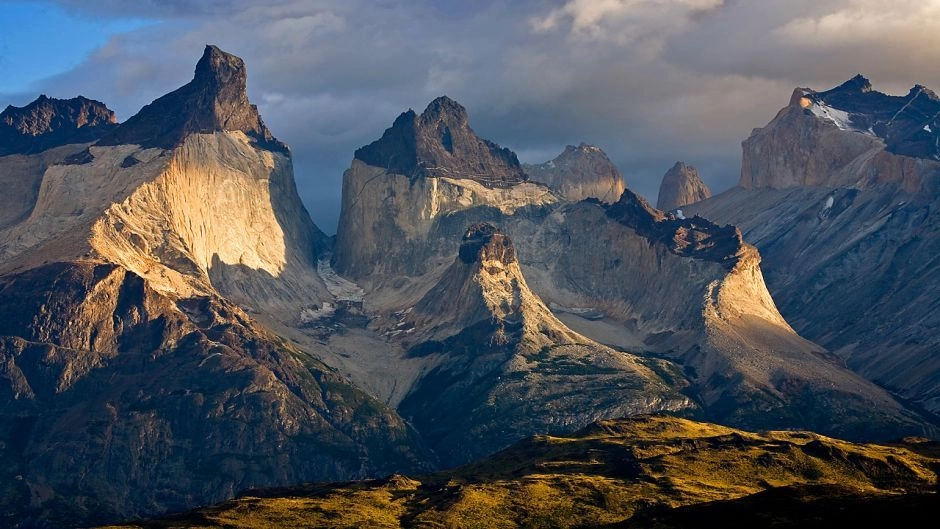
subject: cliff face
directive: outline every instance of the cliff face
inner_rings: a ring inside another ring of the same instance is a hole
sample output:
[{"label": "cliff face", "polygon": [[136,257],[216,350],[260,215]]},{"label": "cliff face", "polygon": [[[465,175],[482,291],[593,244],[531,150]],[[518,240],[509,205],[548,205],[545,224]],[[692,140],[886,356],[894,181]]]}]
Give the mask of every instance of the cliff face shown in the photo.
[{"label": "cliff face", "polygon": [[434,367],[417,380],[398,408],[411,420],[447,465],[463,463],[496,451],[534,432],[572,431],[601,417],[624,416],[655,411],[692,411],[696,405],[678,391],[682,384],[674,380],[671,388],[657,372],[679,372],[666,362],[642,358],[613,350],[568,329],[528,287],[517,260],[515,247],[511,239],[489,223],[472,224],[463,236],[456,258],[439,280],[406,315],[404,322],[416,332],[405,340],[409,356],[423,357]]},{"label": "cliff face", "polygon": [[[365,308],[378,316],[375,324],[408,348],[426,326],[407,327],[410,320],[398,314],[419,314],[418,307],[432,298],[439,300],[434,321],[446,323],[452,315],[461,325],[443,325],[455,332],[468,322],[453,315],[461,311],[463,294],[434,295],[441,282],[452,276],[454,254],[458,254],[466,227],[479,222],[491,223],[512,239],[521,271],[534,296],[543,300],[563,325],[593,341],[662,357],[691,373],[687,392],[703,404],[704,414],[710,418],[755,427],[787,427],[792,424],[860,438],[881,431],[921,431],[918,421],[878,387],[831,363],[824,349],[798,336],[778,312],[764,284],[758,251],[742,242],[740,231],[698,218],[681,218],[658,211],[627,190],[613,206],[590,200],[577,203],[554,200],[552,193],[535,193],[541,188],[527,182],[508,189],[488,189],[472,181],[437,178],[410,179],[355,160],[345,176],[344,199],[335,262],[339,271],[352,277],[365,289]],[[425,374],[439,364],[430,362],[414,371]],[[413,414],[417,400],[408,396],[407,409]],[[419,387],[421,374],[408,382]]]},{"label": "cliff face", "polygon": [[624,191],[625,186],[623,177],[617,168],[600,148],[582,143],[577,147],[569,145],[559,156],[546,163],[534,165],[524,164],[524,169],[533,181],[545,183],[567,200],[576,201],[593,198],[609,203],[616,202]]},{"label": "cliff face", "polygon": [[782,312],[800,333],[829,348],[851,368],[936,414],[940,412],[940,362],[934,352],[940,344],[933,331],[940,323],[932,293],[940,275],[933,258],[938,250],[936,209],[940,194],[940,165],[924,139],[933,133],[938,103],[930,91],[916,87],[904,98],[875,93],[865,79],[858,77],[826,93],[797,88],[790,105],[744,143],[744,167],[740,187],[685,209],[716,221],[740,225],[746,239],[760,248],[769,287]]},{"label": "cliff face", "polygon": [[693,204],[710,197],[711,192],[701,179],[696,168],[678,161],[664,176],[658,193],[657,208],[663,211],[672,211],[689,204]]},{"label": "cliff face", "polygon": [[865,78],[857,77],[836,88],[822,93],[800,87],[795,90],[788,105],[765,127],[756,129],[744,143],[740,186],[746,188],[782,188],[805,185],[816,186],[850,186],[865,188],[892,183],[909,192],[936,192],[940,169],[940,144],[938,138],[940,99],[924,87],[916,87],[905,97],[894,97],[873,91]]},{"label": "cliff face", "polygon": [[58,146],[93,142],[115,128],[117,121],[114,113],[102,103],[79,96],[75,98],[66,100],[51,98],[42,95],[27,106],[20,108],[9,106],[0,114],[0,157],[15,154],[35,154]]},{"label": "cliff face", "polygon": [[415,432],[393,410],[366,394],[333,369],[255,321],[259,315],[273,322],[296,323],[303,309],[335,299],[315,270],[318,256],[327,246],[327,239],[311,222],[296,193],[289,154],[267,132],[244,93],[244,70],[241,60],[210,46],[201,60],[192,83],[156,101],[95,145],[64,145],[36,155],[0,157],[0,178],[24,182],[2,198],[0,230],[0,424],[3,493],[12,507],[3,523],[57,527],[133,518],[227,498],[244,489],[327,479],[349,479],[425,466],[432,459]]}]

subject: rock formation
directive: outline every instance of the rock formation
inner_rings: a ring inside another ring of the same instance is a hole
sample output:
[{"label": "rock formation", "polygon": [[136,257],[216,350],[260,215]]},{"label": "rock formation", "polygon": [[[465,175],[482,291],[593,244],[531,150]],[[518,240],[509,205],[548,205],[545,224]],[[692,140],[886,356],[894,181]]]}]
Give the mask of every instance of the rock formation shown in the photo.
[{"label": "rock formation", "polygon": [[203,55],[196,65],[194,79],[189,83],[149,104],[119,128],[99,141],[99,146],[136,145],[146,148],[160,148],[167,149],[179,146],[189,135],[228,131],[241,131],[261,146],[277,151],[286,151],[286,146],[275,139],[264,124],[255,106],[248,101],[246,91],[247,73],[242,59],[224,52],[212,45],[207,45]]},{"label": "rock formation", "polygon": [[436,366],[418,380],[398,408],[413,422],[446,464],[460,464],[491,453],[534,432],[571,431],[601,417],[616,417],[648,412],[690,410],[696,406],[656,373],[671,370],[666,362],[641,359],[630,354],[614,351],[568,329],[528,287],[519,267],[513,242],[490,223],[477,223],[467,229],[452,265],[406,316],[406,321],[416,332],[408,338],[408,355],[428,358]]},{"label": "rock formation", "polygon": [[[878,387],[833,364],[824,349],[798,336],[779,314],[763,282],[758,251],[742,242],[740,233],[732,227],[721,227],[700,218],[681,219],[658,211],[628,190],[613,206],[590,200],[575,203],[557,200],[544,188],[527,181],[505,189],[489,189],[472,180],[428,177],[414,180],[356,159],[346,174],[335,262],[340,273],[347,274],[365,289],[365,310],[377,316],[371,326],[404,346],[413,343],[424,326],[409,327],[409,319],[452,271],[467,226],[482,222],[492,224],[513,240],[519,266],[534,295],[543,300],[565,326],[595,342],[665,358],[690,374],[688,393],[701,403],[708,418],[756,428],[800,426],[860,438],[880,432],[924,431],[918,420]],[[411,387],[438,364],[407,358],[395,363],[414,366],[397,386]],[[441,300],[434,321],[445,322],[461,307],[460,295],[436,295]],[[371,374],[359,383],[368,387]]]},{"label": "rock formation", "polygon": [[446,96],[433,100],[419,117],[412,109],[401,114],[379,140],[356,151],[355,158],[371,166],[385,168],[388,172],[413,177],[445,177],[457,179],[471,179],[491,188],[501,188],[510,187],[526,180],[526,176],[514,153],[487,140],[479,138],[469,126],[467,113],[464,107]]},{"label": "rock formation", "polygon": [[75,98],[66,100],[52,98],[42,95],[27,106],[20,108],[9,106],[0,114],[0,157],[15,154],[35,154],[61,145],[88,143],[97,140],[115,127],[117,123],[114,113],[102,103],[79,96]]},{"label": "rock formation", "polygon": [[710,197],[712,193],[701,179],[696,168],[681,162],[677,162],[664,176],[658,192],[657,208],[663,211],[673,211],[683,206],[695,203]]},{"label": "rock formation", "polygon": [[267,131],[244,93],[245,71],[241,60],[210,46],[199,63],[194,81],[153,103],[94,145],[66,144],[35,154],[0,157],[0,182],[18,185],[0,200],[0,438],[2,497],[7,498],[2,525],[59,527],[137,517],[228,498],[243,489],[326,479],[345,479],[425,467],[432,459],[415,432],[392,409],[363,392],[334,369],[266,328],[256,318],[295,323],[304,307],[334,300],[315,268],[327,240],[309,218],[296,193],[289,154]]},{"label": "rock formation", "polygon": [[934,93],[917,85],[904,97],[889,96],[872,90],[867,80],[858,76],[838,87],[822,93],[803,88],[795,88],[789,104],[766,126],[755,130],[743,144],[741,188],[786,188],[800,185],[867,188],[883,184],[896,184],[909,193],[924,190],[933,193],[937,192],[940,169],[940,101]]},{"label": "rock formation", "polygon": [[940,195],[940,164],[926,146],[926,137],[935,134],[938,104],[931,91],[916,87],[905,97],[894,97],[874,92],[864,78],[858,77],[826,93],[797,88],[789,105],[769,124],[745,140],[741,186],[685,209],[719,222],[732,222],[743,230],[745,239],[760,247],[769,287],[782,312],[797,331],[832,350],[849,367],[935,414],[940,414],[940,358],[935,353],[940,344],[936,331],[940,319],[933,293],[940,280],[940,268],[933,257],[940,251],[937,214]]},{"label": "rock formation", "polygon": [[612,203],[617,201],[625,189],[624,179],[620,172],[601,149],[595,146],[582,143],[577,147],[568,145],[562,153],[552,160],[542,164],[533,165],[525,164],[524,169],[533,181],[545,183],[567,200],[578,201],[590,198],[595,198],[607,203]]}]

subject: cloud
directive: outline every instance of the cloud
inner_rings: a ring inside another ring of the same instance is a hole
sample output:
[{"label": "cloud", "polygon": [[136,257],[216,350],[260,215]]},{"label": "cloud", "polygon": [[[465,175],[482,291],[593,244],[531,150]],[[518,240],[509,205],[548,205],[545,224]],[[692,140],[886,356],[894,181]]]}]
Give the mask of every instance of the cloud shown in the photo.
[{"label": "cloud", "polygon": [[107,102],[124,119],[148,102],[188,81],[204,45],[211,42],[245,58],[249,72],[249,94],[276,135],[293,147],[299,189],[315,221],[329,232],[336,226],[342,173],[356,148],[380,136],[398,114],[410,107],[420,111],[432,98],[445,93],[467,106],[472,125],[481,135],[516,150],[524,160],[536,162],[551,158],[567,145],[585,141],[602,146],[625,173],[630,187],[654,199],[661,175],[678,159],[698,165],[707,183],[719,191],[737,183],[741,141],[772,118],[796,85],[827,89],[861,71],[871,77],[876,87],[903,92],[916,81],[940,89],[940,14],[938,1],[806,0],[539,0],[458,2],[447,0],[274,0],[263,5],[247,0],[133,2],[64,0],[60,3],[77,16],[148,18],[156,23],[112,39],[73,71],[47,79],[39,88],[64,97],[80,92]]}]

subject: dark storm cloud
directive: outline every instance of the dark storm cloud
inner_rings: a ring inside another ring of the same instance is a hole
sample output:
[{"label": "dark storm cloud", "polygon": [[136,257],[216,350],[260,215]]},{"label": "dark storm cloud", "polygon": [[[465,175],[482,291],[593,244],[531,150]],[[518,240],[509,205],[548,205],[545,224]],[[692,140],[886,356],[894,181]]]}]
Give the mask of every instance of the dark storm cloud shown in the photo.
[{"label": "dark storm cloud", "polygon": [[155,24],[112,40],[74,71],[47,80],[41,88],[64,97],[80,92],[107,101],[124,119],[147,102],[187,81],[204,44],[213,43],[246,59],[249,70],[249,93],[274,133],[293,147],[299,189],[316,222],[329,232],[335,227],[342,171],[348,166],[354,149],[378,137],[398,114],[411,106],[419,111],[434,97],[445,93],[467,106],[473,127],[482,135],[516,150],[525,161],[544,161],[561,151],[565,144],[585,141],[600,145],[623,170],[629,186],[654,199],[660,176],[678,159],[698,165],[706,181],[719,191],[736,183],[739,169],[740,143],[754,127],[763,126],[787,100],[794,86],[829,87],[862,71],[880,88],[904,92],[914,81],[940,88],[936,65],[940,55],[940,2],[847,0],[821,1],[645,0],[496,1],[286,0],[259,4],[240,0],[148,2],[101,1],[92,3],[67,0],[59,3],[79,14],[100,16],[149,18]]}]

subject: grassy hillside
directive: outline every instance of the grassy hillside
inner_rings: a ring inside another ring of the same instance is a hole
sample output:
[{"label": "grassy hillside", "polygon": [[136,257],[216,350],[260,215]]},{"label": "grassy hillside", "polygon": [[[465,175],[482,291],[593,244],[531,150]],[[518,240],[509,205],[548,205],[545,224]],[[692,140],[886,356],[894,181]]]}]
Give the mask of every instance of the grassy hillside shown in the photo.
[{"label": "grassy hillside", "polygon": [[783,495],[780,512],[789,515],[814,501],[817,512],[839,514],[822,506],[845,498],[865,504],[869,499],[891,507],[935,501],[940,457],[936,444],[914,442],[889,446],[855,444],[804,432],[769,432],[758,434],[671,417],[648,416],[636,418],[602,421],[567,437],[541,436],[529,439],[482,461],[449,471],[413,479],[402,476],[363,482],[304,486],[295,488],[250,492],[232,501],[169,518],[122,526],[165,529],[178,527],[231,528],[320,527],[329,528],[473,528],[646,526],[683,527],[683,521],[700,520],[710,513],[733,520],[736,507],[741,513]]}]

